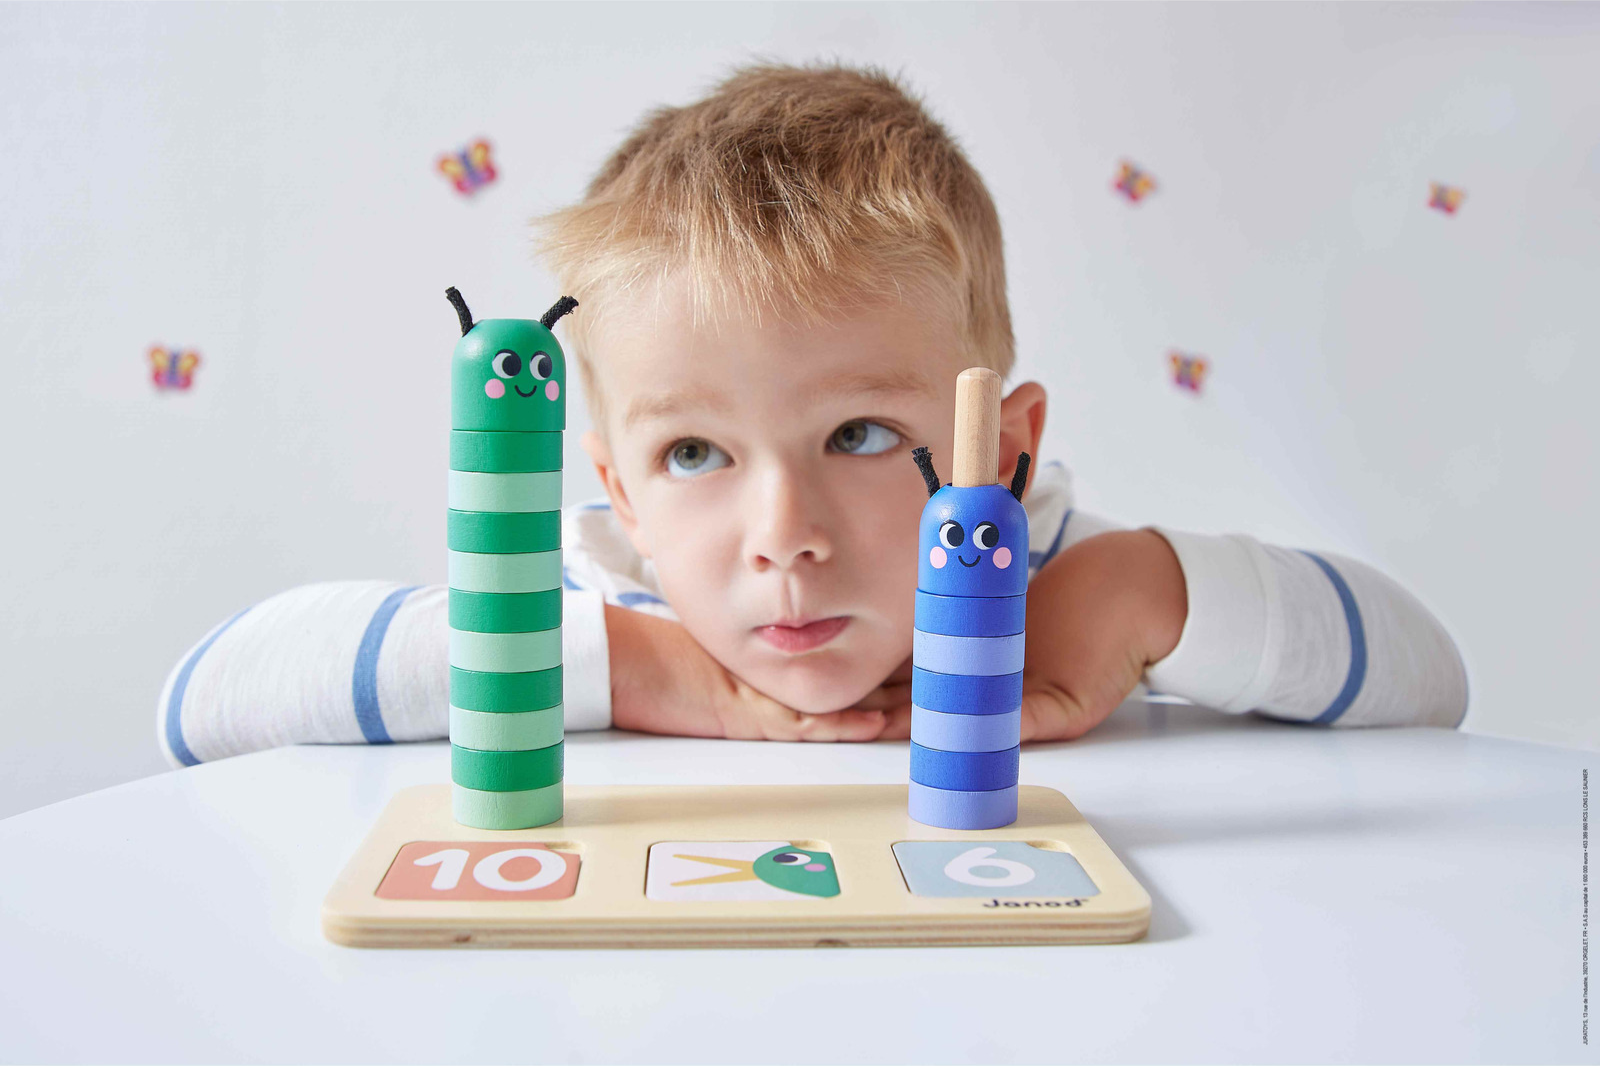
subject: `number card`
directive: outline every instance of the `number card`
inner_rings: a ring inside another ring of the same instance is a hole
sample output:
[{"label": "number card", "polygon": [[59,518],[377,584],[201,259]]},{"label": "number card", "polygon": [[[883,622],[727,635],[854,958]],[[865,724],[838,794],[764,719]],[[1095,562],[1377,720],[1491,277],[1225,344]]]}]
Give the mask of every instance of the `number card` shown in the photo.
[{"label": "number card", "polygon": [[400,850],[375,893],[379,898],[403,900],[550,900],[570,898],[576,889],[582,859],[575,853],[552,850],[543,843],[521,842],[511,845],[496,842],[424,841],[407,843]]},{"label": "number card", "polygon": [[910,891],[916,896],[940,898],[971,897],[1085,898],[1100,892],[1075,857],[1063,851],[1046,850],[1023,842],[998,840],[978,842],[964,841],[904,841],[893,844],[894,854]]}]

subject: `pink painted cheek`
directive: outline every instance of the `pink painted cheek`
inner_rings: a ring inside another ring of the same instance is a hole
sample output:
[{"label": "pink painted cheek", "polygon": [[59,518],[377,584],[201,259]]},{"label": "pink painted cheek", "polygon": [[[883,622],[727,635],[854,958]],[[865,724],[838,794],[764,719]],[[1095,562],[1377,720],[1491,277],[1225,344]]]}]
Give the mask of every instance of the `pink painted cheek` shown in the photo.
[{"label": "pink painted cheek", "polygon": [[817,863],[810,863],[805,866],[804,869],[811,872],[818,872],[826,870],[827,868],[825,864]]},{"label": "pink painted cheek", "polygon": [[941,569],[947,564],[947,555],[943,548],[935,545],[930,551],[929,556],[929,563],[936,569]]},{"label": "pink painted cheek", "polygon": [[550,380],[545,387],[545,394],[550,401],[555,401],[560,397],[561,391],[558,381]]},{"label": "pink painted cheek", "polygon": [[496,378],[486,382],[484,389],[487,396],[492,399],[498,399],[503,397],[506,391],[504,383],[500,379]]},{"label": "pink painted cheek", "polygon": [[1012,559],[1012,554],[1009,548],[1001,547],[995,550],[992,557],[995,566],[1000,569],[1004,569],[1008,567]]}]

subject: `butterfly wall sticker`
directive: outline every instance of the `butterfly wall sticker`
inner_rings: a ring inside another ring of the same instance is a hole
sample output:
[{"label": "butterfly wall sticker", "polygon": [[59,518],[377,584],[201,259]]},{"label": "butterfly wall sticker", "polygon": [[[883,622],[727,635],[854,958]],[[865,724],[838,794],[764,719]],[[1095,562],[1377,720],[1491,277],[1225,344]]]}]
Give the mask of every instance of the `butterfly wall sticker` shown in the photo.
[{"label": "butterfly wall sticker", "polygon": [[1209,361],[1201,356],[1190,356],[1175,350],[1168,354],[1174,385],[1197,394],[1201,392],[1204,380],[1209,368]]},{"label": "butterfly wall sticker", "polygon": [[1131,162],[1122,161],[1113,188],[1131,202],[1138,203],[1156,189],[1156,185],[1154,179]]},{"label": "butterfly wall sticker", "polygon": [[1436,182],[1431,182],[1428,206],[1447,215],[1454,215],[1457,211],[1464,199],[1466,194],[1463,189],[1446,185]]},{"label": "butterfly wall sticker", "polygon": [[157,345],[150,348],[147,355],[151,370],[152,381],[158,390],[173,391],[183,391],[191,388],[195,370],[202,361],[199,353],[191,349],[170,348]]},{"label": "butterfly wall sticker", "polygon": [[470,196],[497,179],[497,172],[492,159],[492,148],[487,140],[480,139],[460,151],[443,155],[438,159],[437,168],[450,179],[458,192],[465,196]]}]

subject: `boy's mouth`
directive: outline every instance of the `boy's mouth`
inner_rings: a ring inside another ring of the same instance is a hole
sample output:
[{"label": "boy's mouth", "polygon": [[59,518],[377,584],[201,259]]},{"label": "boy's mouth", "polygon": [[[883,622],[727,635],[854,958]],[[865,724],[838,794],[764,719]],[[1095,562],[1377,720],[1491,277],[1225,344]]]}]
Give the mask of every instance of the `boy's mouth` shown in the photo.
[{"label": "boy's mouth", "polygon": [[798,625],[775,624],[757,627],[756,632],[772,646],[785,653],[797,654],[817,648],[829,642],[850,623],[850,616],[835,616]]}]

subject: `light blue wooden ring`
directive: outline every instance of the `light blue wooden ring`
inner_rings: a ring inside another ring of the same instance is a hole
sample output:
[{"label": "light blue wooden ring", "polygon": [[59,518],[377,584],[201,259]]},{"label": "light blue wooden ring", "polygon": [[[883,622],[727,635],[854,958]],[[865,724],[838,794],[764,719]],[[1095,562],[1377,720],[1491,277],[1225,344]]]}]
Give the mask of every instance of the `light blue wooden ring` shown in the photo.
[{"label": "light blue wooden ring", "polygon": [[1018,781],[1020,747],[990,752],[950,752],[928,748],[914,742],[910,746],[910,779],[914,782],[938,789],[966,791],[991,791],[1016,785]]},{"label": "light blue wooden ring", "polygon": [[448,586],[453,589],[471,592],[518,593],[547,591],[560,588],[562,584],[562,550],[514,554],[489,554],[449,551]]},{"label": "light blue wooden ring", "polygon": [[520,673],[544,670],[560,665],[562,651],[561,628],[525,633],[477,633],[451,629],[449,633],[449,665],[463,670],[508,673]]},{"label": "light blue wooden ring", "polygon": [[546,825],[559,820],[563,813],[563,783],[558,783],[534,790],[510,792],[489,792],[452,784],[452,807],[455,821],[464,826],[481,829],[504,830],[526,829]]},{"label": "light blue wooden ring", "polygon": [[540,749],[562,742],[564,738],[564,713],[561,705],[542,710],[521,712],[484,712],[451,706],[449,713],[449,736],[453,746],[486,751],[510,751]]},{"label": "light blue wooden ring", "polygon": [[993,715],[956,714],[930,710],[912,705],[911,741],[927,748],[950,752],[993,752],[1015,747],[1021,743],[1021,710]]},{"label": "light blue wooden ring", "polygon": [[965,791],[936,789],[913,782],[909,787],[908,813],[912,819],[925,825],[954,830],[978,830],[1002,828],[1016,822],[1019,790],[1016,786],[990,791]]},{"label": "light blue wooden ring", "polygon": [[974,597],[939,595],[918,590],[915,599],[915,629],[931,633],[965,636],[1003,636],[1023,633],[1025,626],[1026,596],[994,597]]},{"label": "light blue wooden ring", "polygon": [[451,470],[449,474],[448,507],[454,510],[472,512],[502,512],[521,513],[559,510],[561,505],[562,475],[560,471],[511,473],[494,473]]},{"label": "light blue wooden ring", "polygon": [[914,630],[913,660],[914,666],[946,674],[988,676],[1009,674],[1023,670],[1025,643],[1025,634],[994,637],[953,636]]}]

